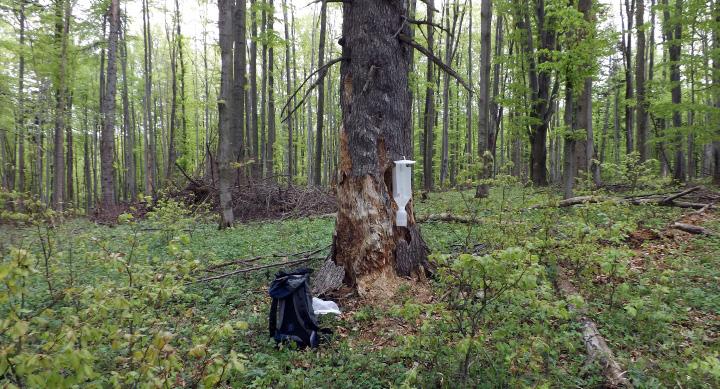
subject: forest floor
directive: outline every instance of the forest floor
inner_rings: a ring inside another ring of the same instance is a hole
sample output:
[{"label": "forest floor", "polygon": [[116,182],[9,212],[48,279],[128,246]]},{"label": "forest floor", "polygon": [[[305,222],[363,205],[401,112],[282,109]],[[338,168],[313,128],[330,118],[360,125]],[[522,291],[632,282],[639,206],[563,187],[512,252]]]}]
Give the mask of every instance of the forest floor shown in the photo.
[{"label": "forest floor", "polygon": [[[720,233],[720,214],[714,208],[701,213],[686,209],[655,205],[632,205],[609,201],[559,208],[557,194],[510,185],[493,188],[488,199],[474,200],[472,191],[431,193],[414,205],[418,216],[449,214],[469,218],[476,222],[425,221],[420,228],[439,270],[436,277],[421,283],[403,279],[394,300],[366,301],[346,291],[332,295],[344,313],[336,317],[320,316],[321,326],[332,329],[335,334],[316,350],[279,349],[267,336],[268,284],[279,267],[262,266],[300,258],[304,265],[318,269],[331,242],[334,220],[331,216],[250,222],[219,232],[212,217],[194,213],[179,203],[164,202],[140,221],[126,218],[117,226],[97,225],[82,217],[68,219],[51,227],[46,223],[30,226],[0,224],[0,286],[0,318],[13,311],[17,321],[0,321],[0,367],[0,385],[58,382],[87,385],[138,382],[170,382],[170,386],[286,387],[601,387],[606,380],[598,361],[588,361],[577,313],[568,306],[579,307],[594,321],[627,378],[636,387],[720,387],[720,237],[687,233],[670,227],[677,220]],[[19,248],[29,253],[29,274],[20,273],[13,287],[10,283]],[[580,295],[563,296],[555,286],[559,278],[569,279]],[[198,280],[253,266],[259,269],[209,281]],[[62,354],[54,345],[69,337]],[[482,306],[457,304],[475,300],[487,303]],[[518,266],[519,282],[507,268]],[[477,291],[478,273],[481,269],[483,286]],[[72,329],[74,335],[51,336]],[[231,260],[234,264],[211,268]]]}]

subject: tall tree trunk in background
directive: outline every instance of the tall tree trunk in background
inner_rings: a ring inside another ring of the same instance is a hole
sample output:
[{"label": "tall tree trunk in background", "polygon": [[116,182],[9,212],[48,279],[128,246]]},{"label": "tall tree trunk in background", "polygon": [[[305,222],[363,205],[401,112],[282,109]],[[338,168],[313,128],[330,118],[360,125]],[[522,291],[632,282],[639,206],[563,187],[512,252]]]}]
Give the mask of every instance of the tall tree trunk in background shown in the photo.
[{"label": "tall tree trunk in background", "polygon": [[[276,134],[276,128],[274,86],[274,50],[273,45],[269,45],[268,50],[268,59],[266,73],[267,71],[268,91],[268,97],[267,116],[268,124],[266,161],[266,172],[268,177],[272,177],[274,173],[274,157]],[[267,21],[267,26],[266,33],[273,32],[274,16],[274,9],[273,0],[268,0],[270,12],[269,10]]]},{"label": "tall tree trunk in background", "polygon": [[[291,76],[290,48],[293,43],[290,39],[289,22],[287,11],[287,0],[283,0],[282,4],[283,10],[284,34],[286,44],[285,45],[285,64],[286,86],[286,92],[289,99],[293,88]],[[294,154],[293,149],[294,140],[293,139],[293,116],[289,115],[287,119],[288,136],[287,143],[287,164],[288,184],[292,185],[294,176],[293,165]]]},{"label": "tall tree trunk in background", "polygon": [[253,178],[260,178],[262,175],[262,168],[259,157],[260,153],[258,143],[258,97],[257,74],[257,41],[258,37],[257,22],[257,14],[255,8],[256,0],[250,0],[251,15],[250,19],[251,23],[250,58],[250,67],[249,71],[250,79],[250,87],[248,105],[248,112],[250,116],[249,134],[248,139],[248,150],[253,161],[251,169]]},{"label": "tall tree trunk in background", "polygon": [[179,62],[180,72],[179,80],[180,82],[180,127],[181,131],[180,136],[179,158],[185,157],[187,162],[189,162],[187,123],[186,98],[186,91],[185,78],[186,72],[184,63],[183,42],[183,37],[181,31],[181,16],[180,14],[178,0],[176,0],[176,31],[177,57]]},{"label": "tall tree trunk in background", "polygon": [[[327,70],[323,69],[318,73],[319,81],[317,86],[318,96],[316,109],[317,113],[315,140],[313,174],[313,183],[316,187],[321,185],[322,148],[323,142],[324,111],[325,101],[324,78]],[[325,63],[325,53],[327,14],[327,0],[321,0],[320,21],[318,59],[317,64],[322,67]]]},{"label": "tall tree trunk in background", "polygon": [[125,180],[127,200],[134,201],[137,195],[136,174],[134,151],[135,146],[134,135],[134,127],[131,127],[130,122],[129,100],[127,68],[128,55],[127,46],[127,24],[125,24],[123,30],[123,39],[121,49],[121,69],[123,80],[122,93],[123,115],[123,131],[125,139],[124,157],[125,165]]},{"label": "tall tree trunk in background", "polygon": [[[715,24],[714,22],[712,33],[713,41],[712,45],[713,51],[712,78],[712,82],[714,89],[714,105],[716,109],[720,109],[720,0],[715,0],[715,1],[712,7],[712,14]],[[720,185],[720,141],[716,140],[713,143],[713,183]],[[720,130],[716,128],[715,133],[716,137],[720,136]]]},{"label": "tall tree trunk in background", "polygon": [[567,77],[565,85],[564,125],[566,129],[571,130],[564,136],[563,159],[563,194],[565,199],[573,197],[573,192],[575,179],[577,168],[577,152],[576,141],[573,133],[577,128],[577,109],[574,97],[573,85],[570,77]]},{"label": "tall tree trunk in background", "polygon": [[[473,107],[472,105],[473,97],[471,93],[466,93],[466,105],[465,109],[466,117],[466,136],[464,152],[465,156],[462,160],[467,168],[469,168],[472,160],[472,153],[473,133],[472,118],[473,120],[472,111]],[[467,66],[467,80],[469,85],[473,85],[473,53],[472,46],[473,48],[472,29],[473,24],[472,21],[472,7],[469,12],[468,31],[468,42],[467,51],[468,55]]]},{"label": "tall tree trunk in background", "polygon": [[220,95],[218,101],[219,133],[218,148],[219,186],[220,217],[220,228],[230,227],[234,221],[232,198],[232,185],[234,181],[234,176],[231,164],[233,160],[231,116],[230,116],[233,81],[232,83],[233,53],[232,49],[233,41],[233,9],[232,0],[218,0],[219,15],[218,19],[219,33],[219,42],[221,57],[221,72]]},{"label": "tall tree trunk in background", "polygon": [[[435,103],[434,88],[435,82],[434,78],[435,72],[433,62],[428,59],[426,73],[426,89],[424,114],[423,151],[423,187],[425,191],[431,191],[434,186],[433,177],[434,135],[435,113]],[[434,29],[433,25],[434,5],[434,0],[427,0],[427,48],[430,53],[434,54]]]},{"label": "tall tree trunk in background", "polygon": [[[626,154],[632,153],[634,149],[633,116],[634,112],[631,102],[634,97],[633,79],[632,70],[632,31],[635,2],[636,0],[625,0],[625,6],[627,21],[627,30],[623,27],[624,31],[622,35],[623,53],[625,72],[625,112]],[[623,20],[621,16],[621,22]]]},{"label": "tall tree trunk in background", "polygon": [[644,0],[634,0],[637,2],[636,19],[637,40],[636,55],[636,79],[637,141],[637,149],[639,153],[640,162],[645,162],[648,158],[648,137],[647,128],[648,122],[647,103],[645,94],[646,88],[645,82],[646,72],[646,38],[644,20],[644,10],[645,12]]},{"label": "tall tree trunk in background", "polygon": [[[246,156],[245,149],[244,135],[245,127],[245,107],[246,65],[246,0],[236,0],[232,22],[234,35],[234,44],[233,59],[234,63],[233,74],[233,89],[230,107],[230,114],[232,122],[231,138],[232,140],[232,150],[235,161],[240,161]],[[237,178],[239,181],[241,171],[237,169]]]},{"label": "tall tree trunk in background", "polygon": [[[663,0],[664,28],[667,37],[666,40],[669,44],[668,52],[669,56],[671,99],[673,106],[672,122],[676,132],[682,125],[682,119],[680,107],[682,94],[681,85],[681,78],[680,74],[681,68],[680,60],[681,54],[682,27],[679,19],[682,14],[682,0],[676,0],[675,20],[672,20],[668,0]],[[675,165],[673,171],[674,180],[685,181],[685,159],[683,151],[682,137],[678,134],[676,145]]]},{"label": "tall tree trunk in background", "polygon": [[[482,0],[481,9],[480,41],[481,45],[480,68],[479,112],[478,117],[478,157],[484,164],[491,159],[486,157],[485,153],[490,151],[491,123],[489,119],[490,107],[490,81],[491,59],[491,36],[492,4],[492,0]],[[487,184],[479,184],[477,188],[475,197],[486,197],[489,193],[489,188]],[[489,179],[486,173],[492,173],[492,170],[483,165],[479,179]]]},{"label": "tall tree trunk in background", "polygon": [[[696,76],[695,53],[695,47],[696,25],[695,20],[693,20],[690,34],[691,42],[690,57],[692,62],[689,66],[689,75],[690,91],[691,107],[688,111],[688,120],[689,132],[687,136],[687,162],[688,178],[693,181],[697,176],[697,164],[695,154],[695,117],[696,89],[695,80]],[[678,18],[682,16],[682,14],[678,14]]]},{"label": "tall tree trunk in background", "polygon": [[[292,57],[292,63],[293,85],[297,85],[297,68],[298,70],[296,51],[296,33],[294,7],[291,10],[291,41],[294,43],[291,45]],[[294,143],[293,159],[293,171],[296,175],[299,173],[298,166],[299,155],[298,152],[299,147]],[[302,140],[302,119],[298,116],[298,120],[295,121],[296,127],[296,132],[298,132],[297,138]],[[297,95],[293,99],[293,106],[297,106]],[[296,143],[300,145],[300,142]],[[308,127],[308,131],[310,131]]]},{"label": "tall tree trunk in background", "polygon": [[504,35],[503,24],[503,15],[498,15],[496,19],[496,30],[494,56],[498,59],[493,66],[493,76],[492,97],[490,103],[490,133],[492,136],[489,146],[492,152],[495,171],[497,171],[498,164],[496,163],[497,145],[497,138],[500,131],[500,126],[502,121],[503,107],[500,106],[499,101],[504,91],[501,92],[500,84],[501,74],[501,63],[500,58],[503,54]]},{"label": "tall tree trunk in background", "polygon": [[[450,113],[449,105],[450,103],[450,79],[448,73],[443,73],[443,128],[442,141],[441,160],[440,183],[443,186],[449,172],[449,135]],[[450,5],[449,0],[445,3],[447,12],[445,20],[446,35],[445,54],[445,63],[451,65],[453,60],[454,48],[453,40],[457,33],[456,30],[459,11],[457,0],[453,5],[453,22],[451,27],[450,20]]]},{"label": "tall tree trunk in background", "polygon": [[408,81],[411,47],[402,45],[398,39],[391,38],[397,30],[407,34],[410,27],[403,21],[407,14],[406,2],[401,0],[354,0],[352,4],[343,4],[343,57],[349,59],[341,64],[341,103],[343,123],[341,129],[339,179],[337,187],[338,208],[333,255],[334,262],[345,268],[346,282],[355,287],[361,295],[389,296],[393,294],[398,286],[398,276],[420,275],[426,262],[427,248],[414,221],[412,201],[407,205],[408,227],[394,227],[396,208],[393,198],[392,177],[393,161],[408,155],[410,148],[411,105]]},{"label": "tall tree trunk in background", "polygon": [[58,74],[56,89],[56,103],[53,166],[54,164],[52,201],[54,210],[61,211],[64,209],[65,190],[65,167],[64,146],[65,116],[67,93],[67,88],[66,84],[67,76],[68,37],[69,33],[67,26],[69,27],[70,13],[70,0],[57,0],[55,6],[57,42],[60,46]]},{"label": "tall tree trunk in background", "polygon": [[[18,173],[17,190],[24,193],[26,189],[25,178],[25,131],[24,82],[25,60],[24,49],[25,51],[25,24],[26,20],[25,11],[25,0],[21,0],[19,6],[18,15],[20,27],[19,32],[19,50],[20,48],[18,75],[18,92],[17,96],[18,106],[17,124],[16,125],[18,137],[18,150],[17,159]],[[4,149],[4,145],[0,143],[0,147]],[[5,170],[1,166],[0,170]]]},{"label": "tall tree trunk in background", "polygon": [[85,191],[85,209],[88,215],[93,204],[93,196],[91,180],[91,169],[90,140],[88,124],[88,106],[86,101],[84,105],[83,124],[84,140],[83,151]]},{"label": "tall tree trunk in background", "polygon": [[156,169],[155,136],[152,116],[152,46],[149,9],[148,0],[143,0],[143,36],[144,58],[143,62],[144,66],[144,109],[143,124],[145,136],[145,195],[155,195],[155,173]]},{"label": "tall tree trunk in background", "polygon": [[531,125],[530,140],[531,145],[530,160],[530,177],[534,185],[543,186],[548,185],[546,164],[547,156],[547,148],[546,144],[548,127],[554,105],[555,91],[557,87],[557,79],[552,86],[551,70],[542,66],[551,60],[551,53],[556,47],[556,34],[547,26],[545,0],[538,0],[536,8],[536,14],[539,43],[537,54],[534,46],[529,14],[529,10],[519,1],[515,1],[515,7],[525,13],[524,17],[520,16],[516,23],[516,27],[522,32],[521,43],[529,61],[528,74],[531,99],[531,115],[535,122]]},{"label": "tall tree trunk in background", "polygon": [[[74,156],[73,135],[72,130],[72,111],[73,97],[68,88],[65,93],[67,102],[65,111],[66,117],[64,123],[65,127],[66,147],[65,163],[66,181],[66,195],[65,200],[68,205],[72,204],[75,197],[73,184],[75,180],[73,172]],[[66,24],[65,28],[67,29],[70,24]]]},{"label": "tall tree trunk in background", "polygon": [[[583,87],[578,104],[578,127],[586,130],[586,138],[583,142],[585,147],[577,153],[583,155],[582,160],[583,164],[578,164],[577,168],[586,170],[591,173],[593,181],[596,186],[600,185],[600,169],[598,164],[594,162],[597,158],[594,141],[593,123],[592,116],[592,77],[586,77],[584,81]],[[594,17],[592,13],[592,0],[579,0],[578,5],[578,11],[583,13],[585,21],[589,23],[593,23]],[[593,24],[590,31],[585,31],[586,38],[594,34],[594,24]],[[591,62],[585,65],[591,67]]]},{"label": "tall tree trunk in background", "polygon": [[175,164],[177,160],[177,147],[176,145],[177,123],[177,47],[176,40],[180,39],[175,33],[174,27],[172,33],[167,31],[167,41],[170,53],[170,83],[171,87],[170,106],[170,113],[168,133],[168,155],[165,173],[166,186],[172,184],[172,177],[175,170]]},{"label": "tall tree trunk in background", "polygon": [[104,95],[103,108],[102,114],[104,118],[101,140],[101,166],[102,198],[103,206],[107,208],[111,208],[115,206],[115,173],[113,163],[114,159],[115,147],[114,131],[115,129],[115,107],[117,72],[117,56],[118,36],[120,20],[119,4],[119,0],[111,0],[109,14],[109,33],[108,38],[106,90]]},{"label": "tall tree trunk in background", "polygon": [[267,11],[263,8],[262,12],[260,36],[263,37],[262,42],[262,56],[261,61],[262,75],[261,79],[260,128],[260,140],[259,144],[260,162],[260,176],[266,176],[265,161],[267,157],[266,138],[266,127],[267,119],[266,115],[267,111],[267,66],[268,40],[266,39],[267,21]]}]

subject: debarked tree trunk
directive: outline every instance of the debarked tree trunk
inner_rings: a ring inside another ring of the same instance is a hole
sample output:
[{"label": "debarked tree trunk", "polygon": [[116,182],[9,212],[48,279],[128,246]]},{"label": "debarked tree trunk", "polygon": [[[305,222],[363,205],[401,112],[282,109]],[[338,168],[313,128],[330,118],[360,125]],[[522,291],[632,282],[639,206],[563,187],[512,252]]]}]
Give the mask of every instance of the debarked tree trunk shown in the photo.
[{"label": "debarked tree trunk", "polygon": [[343,44],[343,61],[341,67],[341,104],[343,119],[340,141],[340,159],[337,184],[338,209],[333,254],[334,262],[345,268],[345,283],[355,287],[360,295],[392,295],[398,284],[397,276],[422,277],[427,269],[427,247],[414,220],[412,200],[406,207],[408,215],[408,227],[395,227],[395,215],[397,208],[392,196],[392,177],[393,161],[410,155],[411,105],[408,77],[412,48],[400,42],[397,32],[409,34],[409,26],[403,21],[407,14],[406,2],[398,0],[356,0],[352,3],[344,3]]}]

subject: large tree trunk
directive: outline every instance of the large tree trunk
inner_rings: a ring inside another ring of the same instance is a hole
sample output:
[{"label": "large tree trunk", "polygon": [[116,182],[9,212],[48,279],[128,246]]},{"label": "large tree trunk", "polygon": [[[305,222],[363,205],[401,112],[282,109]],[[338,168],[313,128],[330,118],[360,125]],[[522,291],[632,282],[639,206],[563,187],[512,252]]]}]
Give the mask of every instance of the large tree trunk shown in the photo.
[{"label": "large tree trunk", "polygon": [[648,139],[647,127],[648,123],[647,103],[645,94],[646,60],[645,56],[646,48],[646,38],[644,28],[644,10],[645,12],[644,0],[637,0],[636,21],[637,38],[636,57],[636,84],[637,128],[637,148],[641,162],[647,161],[648,155],[648,147],[647,143]]},{"label": "large tree trunk", "polygon": [[[25,155],[24,151],[25,143],[25,120],[24,97],[24,82],[25,60],[24,52],[25,34],[25,23],[26,19],[25,12],[25,0],[21,0],[18,13],[20,26],[19,37],[19,44],[20,50],[18,76],[18,106],[17,123],[18,145],[17,163],[18,169],[18,177],[17,188],[19,192],[25,192],[26,188],[25,181]],[[0,147],[3,147],[3,151],[5,150],[3,145],[0,142]],[[1,166],[0,170],[4,170]],[[2,162],[5,162],[4,157]]]},{"label": "large tree trunk", "polygon": [[[234,45],[233,58],[234,64],[232,76],[233,83],[232,97],[230,106],[231,128],[231,137],[232,143],[231,150],[235,161],[240,161],[246,156],[244,139],[245,125],[245,98],[246,94],[245,90],[246,82],[246,0],[236,0],[234,8],[233,20],[232,24],[234,35]],[[237,169],[237,177],[239,181],[241,170]]]},{"label": "large tree trunk", "polygon": [[530,176],[533,184],[541,186],[547,185],[547,171],[546,167],[547,153],[546,141],[549,124],[551,117],[555,95],[550,91],[556,89],[557,81],[552,86],[551,70],[542,66],[551,60],[551,51],[556,49],[556,35],[547,25],[545,5],[545,0],[539,0],[536,5],[537,28],[539,40],[539,49],[536,54],[531,27],[529,10],[518,1],[515,2],[515,6],[519,13],[525,15],[519,15],[515,25],[524,35],[520,38],[523,51],[528,57],[529,62],[528,73],[531,102],[531,116],[535,119],[535,123],[531,125],[530,138],[531,147],[530,160]]},{"label": "large tree trunk", "polygon": [[155,191],[155,174],[156,168],[155,137],[152,116],[152,46],[148,0],[143,0],[143,36],[144,58],[143,62],[144,66],[144,107],[143,124],[145,136],[145,195],[154,195]]},{"label": "large tree trunk", "polygon": [[[435,100],[434,91],[435,79],[434,81],[435,71],[432,61],[428,60],[426,72],[426,82],[425,105],[423,119],[423,125],[424,129],[423,136],[423,184],[424,190],[429,191],[433,189],[434,184],[433,179],[434,134],[435,116]],[[434,27],[432,27],[434,11],[434,0],[427,1],[427,37],[428,51],[434,55]]]},{"label": "large tree trunk", "polygon": [[[668,22],[668,29],[673,28],[673,32],[667,32],[672,38],[669,49],[671,93],[671,100],[673,104],[673,127],[679,130],[682,126],[681,106],[682,99],[681,80],[681,63],[682,25],[679,19],[682,15],[683,10],[682,5],[682,0],[675,0],[675,21],[670,24],[669,10],[667,6],[667,0],[665,0],[666,8],[666,22]],[[686,177],[685,158],[683,150],[682,138],[679,134],[677,137],[675,158],[674,179],[678,181],[685,181]],[[670,35],[674,32],[674,36]]]},{"label": "large tree trunk", "polygon": [[[483,0],[481,4],[481,10],[480,41],[481,45],[480,68],[479,112],[478,117],[478,155],[483,164],[491,160],[485,153],[490,152],[491,124],[489,116],[490,112],[490,81],[491,59],[491,32],[492,10],[492,0]],[[476,192],[476,197],[486,197],[489,193],[488,185],[482,183],[478,185]],[[492,174],[492,170],[486,166],[482,166],[480,177],[481,180],[490,178],[487,173]]]},{"label": "large tree trunk", "polygon": [[[283,10],[284,37],[285,39],[285,60],[286,92],[288,99],[291,94],[293,88],[291,76],[291,66],[290,57],[292,41],[290,40],[289,23],[287,9],[288,7],[287,0],[283,0],[282,4]],[[293,130],[293,116],[289,115],[287,119],[287,127],[288,131],[287,136],[287,166],[288,184],[292,185],[294,175],[293,166],[293,139],[294,135]]]},{"label": "large tree trunk", "polygon": [[54,209],[60,211],[64,210],[65,188],[65,164],[64,147],[65,115],[67,100],[67,86],[66,88],[67,71],[68,31],[70,16],[70,2],[65,0],[58,0],[56,4],[56,28],[58,35],[58,42],[60,46],[60,53],[58,73],[59,73],[58,82],[56,86],[56,102],[55,123],[54,146],[54,157],[53,164],[54,168],[53,181],[53,191],[52,200]]},{"label": "large tree trunk", "polygon": [[340,163],[337,189],[338,211],[334,241],[334,261],[345,268],[347,282],[355,287],[361,295],[372,294],[391,295],[398,284],[396,275],[422,274],[428,250],[414,221],[412,201],[406,207],[408,214],[408,228],[394,226],[396,207],[392,195],[392,178],[393,161],[409,154],[410,147],[411,105],[408,81],[411,47],[402,44],[394,35],[398,30],[408,34],[409,26],[403,22],[407,14],[406,2],[400,0],[357,0],[343,5],[344,18],[343,27],[343,57],[348,59],[341,64],[341,103],[343,122],[340,138]]},{"label": "large tree trunk", "polygon": [[247,142],[247,147],[249,154],[253,160],[251,168],[252,176],[257,178],[262,176],[262,168],[259,158],[260,155],[258,143],[258,94],[257,71],[257,38],[258,34],[257,25],[257,13],[255,8],[256,0],[251,0],[250,5],[251,15],[250,13],[251,29],[249,74],[250,76],[250,88],[248,98],[249,130]]},{"label": "large tree trunk", "polygon": [[103,206],[107,208],[115,206],[115,173],[113,164],[115,155],[115,141],[114,137],[115,127],[115,118],[117,70],[117,63],[116,59],[117,55],[118,36],[120,20],[119,0],[111,0],[109,14],[109,26],[106,87],[103,104],[103,115],[104,119],[101,137],[101,166],[102,196]]},{"label": "large tree trunk", "polygon": [[[625,6],[627,21],[627,33],[624,32],[624,23],[622,23],[623,27],[622,41],[623,47],[623,55],[625,71],[625,110],[626,154],[631,154],[634,149],[633,118],[634,111],[631,102],[634,97],[632,66],[632,30],[635,0],[625,0]],[[621,16],[621,22],[623,20]]]},{"label": "large tree trunk", "polygon": [[[716,0],[713,6],[713,18],[715,22],[713,30],[713,72],[712,83],[715,89],[714,96],[714,104],[716,109],[720,109],[720,1]],[[720,185],[720,141],[713,141],[713,179],[714,183]],[[720,136],[720,129],[716,129],[715,132],[716,136]]]},{"label": "large tree trunk", "polygon": [[220,228],[230,227],[234,221],[232,198],[232,186],[234,176],[231,164],[233,160],[232,133],[230,112],[231,108],[230,100],[232,96],[232,80],[233,54],[232,50],[233,38],[233,9],[232,0],[218,0],[219,15],[218,19],[219,33],[219,42],[221,57],[221,80],[220,95],[218,101],[219,129],[218,152],[219,188],[220,222]]},{"label": "large tree trunk", "polygon": [[[273,45],[269,45],[268,50],[268,59],[266,73],[267,71],[268,90],[267,88],[268,95],[267,118],[268,123],[266,161],[266,173],[268,177],[272,177],[274,173],[274,153],[276,134],[276,128],[274,86],[274,50]],[[274,11],[273,0],[269,0],[269,9],[266,32],[273,32],[274,16]]]}]

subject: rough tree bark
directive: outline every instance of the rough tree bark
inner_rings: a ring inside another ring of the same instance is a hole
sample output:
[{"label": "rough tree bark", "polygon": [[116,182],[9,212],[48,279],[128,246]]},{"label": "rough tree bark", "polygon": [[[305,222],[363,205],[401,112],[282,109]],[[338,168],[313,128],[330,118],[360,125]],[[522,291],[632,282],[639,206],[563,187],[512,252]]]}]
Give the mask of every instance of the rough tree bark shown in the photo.
[{"label": "rough tree bark", "polygon": [[407,228],[394,226],[396,207],[392,197],[392,178],[393,161],[408,155],[410,148],[411,105],[408,78],[412,48],[401,43],[396,35],[397,30],[408,34],[409,26],[403,22],[408,10],[404,0],[356,0],[343,4],[343,57],[349,59],[341,64],[341,103],[343,124],[340,136],[340,162],[337,188],[338,208],[333,255],[335,263],[344,267],[346,274],[345,281],[356,288],[361,295],[390,295],[398,285],[397,276],[421,275],[426,264],[427,248],[414,221],[412,201],[406,207],[409,216]]},{"label": "rough tree bark", "polygon": [[127,47],[127,22],[123,30],[123,43],[121,47],[121,69],[123,80],[122,93],[123,115],[123,131],[125,139],[124,155],[125,167],[125,188],[126,200],[134,201],[137,195],[136,174],[134,152],[135,143],[134,138],[134,127],[131,127],[130,122],[129,101],[127,69],[128,54]]},{"label": "rough tree bark", "polygon": [[[481,4],[480,41],[481,45],[480,68],[479,106],[478,123],[478,155],[483,163],[490,160],[484,154],[490,151],[490,146],[491,124],[489,116],[490,112],[490,81],[491,59],[491,36],[492,4],[492,0],[483,0]],[[486,184],[479,184],[477,188],[475,197],[481,198],[486,197],[489,193],[489,186]],[[480,180],[489,178],[486,173],[493,173],[486,167],[481,168]]]},{"label": "rough tree bark", "polygon": [[101,174],[102,202],[105,209],[115,207],[115,173],[113,164],[115,149],[114,129],[115,125],[116,88],[117,76],[117,56],[118,36],[120,20],[119,0],[111,0],[109,12],[109,28],[107,58],[107,65],[106,88],[104,95],[103,108],[102,114],[104,118],[101,139]]},{"label": "rough tree bark", "polygon": [[[17,121],[18,145],[18,152],[17,156],[18,164],[18,176],[17,189],[21,192],[25,192],[25,155],[24,151],[25,141],[25,120],[24,97],[24,81],[25,59],[24,53],[25,35],[25,24],[26,20],[25,11],[25,0],[21,0],[19,5],[18,16],[20,25],[19,34],[19,45],[20,49],[18,75],[18,108]],[[4,145],[0,144],[3,149],[4,152]]]},{"label": "rough tree bark", "polygon": [[636,55],[636,100],[637,140],[637,149],[639,153],[640,162],[646,161],[648,157],[648,147],[647,143],[648,139],[647,127],[648,123],[647,103],[645,98],[646,58],[646,35],[644,29],[644,15],[645,9],[644,0],[637,0],[636,19],[637,40]]},{"label": "rough tree bark", "polygon": [[[625,12],[627,19],[627,30],[624,29],[624,23],[622,23],[623,27],[622,41],[625,72],[625,112],[626,154],[632,153],[634,149],[633,118],[634,111],[631,102],[634,97],[632,66],[632,35],[633,17],[635,10],[635,0],[625,0]],[[621,23],[624,19],[621,16]],[[621,11],[622,14],[622,6]]]},{"label": "rough tree bark", "polygon": [[233,157],[230,110],[229,101],[232,97],[232,76],[233,56],[232,49],[233,39],[232,35],[233,11],[232,0],[218,0],[219,15],[218,19],[219,33],[219,42],[221,57],[221,80],[220,95],[218,101],[219,129],[218,154],[220,217],[220,228],[230,227],[234,221],[231,190],[234,176],[231,164]]},{"label": "rough tree bark", "polygon": [[145,194],[150,195],[154,195],[155,191],[155,174],[156,166],[155,139],[153,122],[151,114],[152,114],[152,46],[148,0],[143,0],[143,36],[144,58],[143,62],[144,68],[144,107],[143,124],[145,136]]},{"label": "rough tree bark", "polygon": [[[274,49],[272,43],[268,47],[267,70],[266,68],[268,86],[267,115],[268,127],[267,131],[266,170],[267,177],[272,177],[274,169],[274,151],[276,136],[274,85]],[[266,32],[270,32],[273,30],[274,18],[274,11],[273,0],[268,1],[270,10],[268,14]]]},{"label": "rough tree bark", "polygon": [[[670,11],[667,0],[663,1],[665,6],[664,13],[667,31],[667,35],[671,38],[669,50],[671,95],[671,99],[673,106],[673,126],[677,131],[682,125],[682,118],[680,105],[682,101],[681,78],[681,64],[682,26],[679,19],[683,13],[682,4],[682,0],[675,0],[675,20],[671,21]],[[674,171],[673,175],[675,180],[680,181],[685,181],[686,175],[685,160],[682,142],[682,137],[678,134],[677,139]]]},{"label": "rough tree bark", "polygon": [[[290,48],[293,43],[290,39],[289,24],[287,9],[288,7],[287,0],[283,0],[282,4],[283,10],[284,35],[285,39],[285,65],[286,87],[287,96],[290,96],[293,88],[291,76]],[[293,149],[294,140],[293,139],[294,135],[293,128],[294,121],[292,115],[289,115],[287,121],[288,136],[287,143],[287,166],[288,184],[291,185],[293,181],[294,174],[293,165],[294,154]]]},{"label": "rough tree bark", "polygon": [[[235,161],[241,161],[246,155],[244,136],[245,128],[245,107],[246,65],[246,0],[236,0],[234,5],[232,26],[234,35],[234,44],[233,59],[234,63],[232,79],[232,98],[230,102],[231,132],[232,147],[231,150]],[[239,181],[241,170],[237,169],[237,178]]]},{"label": "rough tree bark", "polygon": [[60,211],[64,210],[65,178],[64,138],[65,124],[65,113],[67,101],[66,85],[67,74],[68,29],[70,17],[70,2],[65,0],[59,0],[56,4],[56,29],[58,33],[58,42],[60,46],[60,53],[58,73],[59,77],[56,87],[56,102],[54,144],[54,155],[53,164],[54,168],[53,179],[53,187],[52,204],[54,209]]},{"label": "rough tree bark", "polygon": [[[720,1],[715,1],[713,8],[713,18],[715,22],[713,30],[713,71],[712,82],[715,91],[714,100],[714,105],[716,109],[720,109]],[[713,179],[714,183],[720,185],[720,141],[713,141]],[[715,129],[716,135],[720,135],[720,129]]]}]

